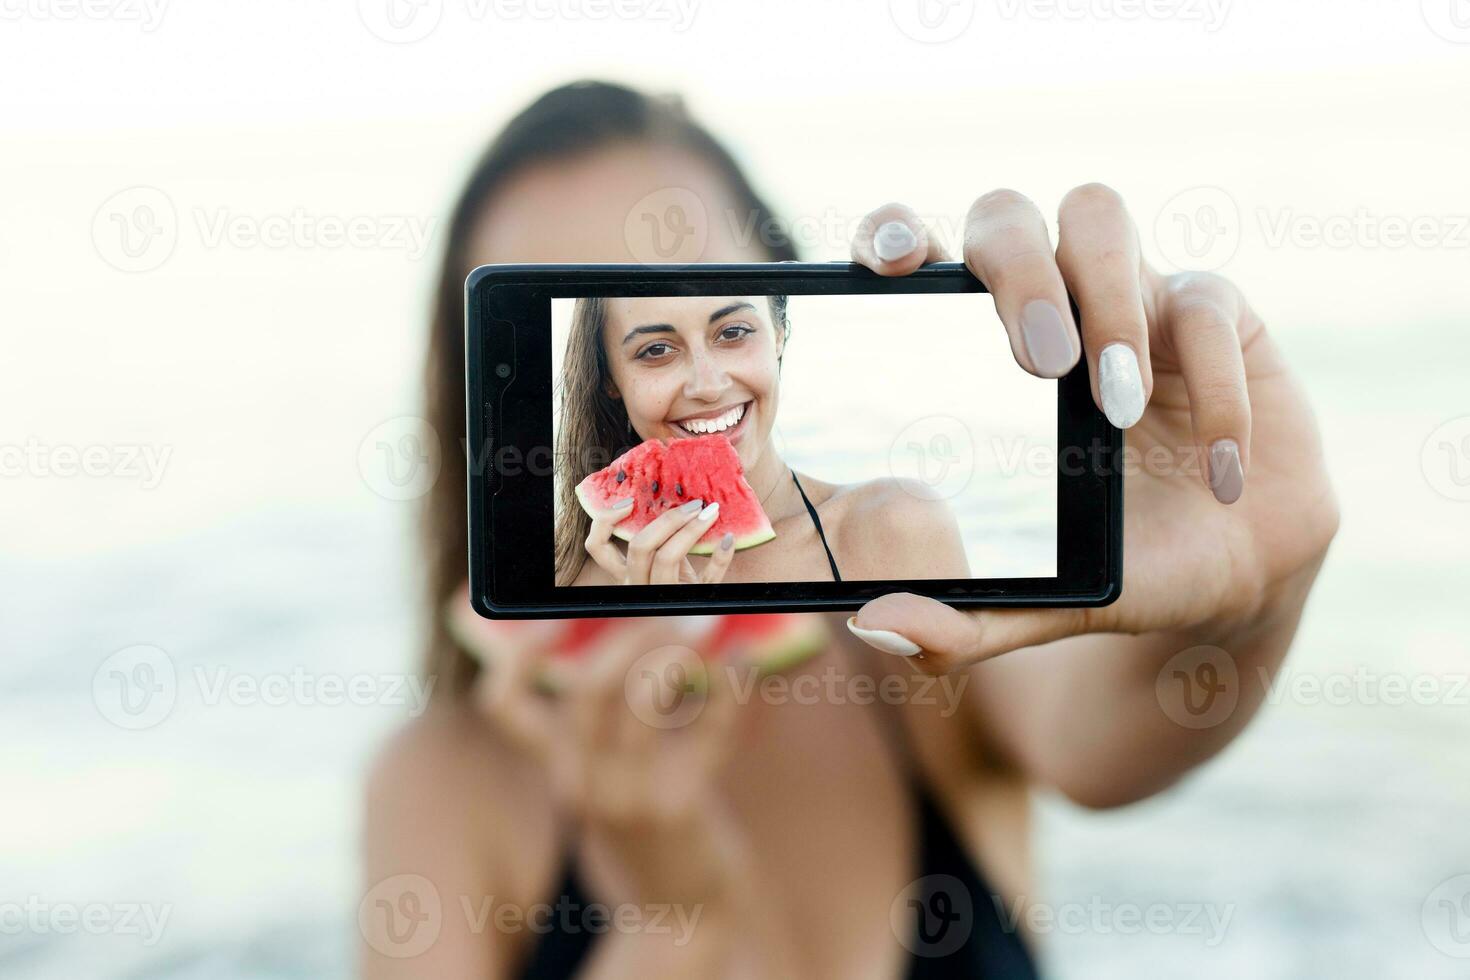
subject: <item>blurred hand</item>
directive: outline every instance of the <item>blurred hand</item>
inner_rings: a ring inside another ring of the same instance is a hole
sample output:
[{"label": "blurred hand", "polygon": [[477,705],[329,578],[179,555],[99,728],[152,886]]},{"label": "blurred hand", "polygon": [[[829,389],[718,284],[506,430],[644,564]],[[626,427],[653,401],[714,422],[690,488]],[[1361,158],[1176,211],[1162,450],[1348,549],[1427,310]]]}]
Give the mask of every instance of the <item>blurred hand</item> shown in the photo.
[{"label": "blurred hand", "polygon": [[604,647],[578,660],[570,671],[561,663],[558,676],[568,679],[551,698],[539,683],[569,621],[492,622],[480,619],[465,603],[456,602],[454,615],[474,618],[459,624],[456,635],[483,637],[482,670],[474,697],[479,709],[513,741],[545,764],[558,804],[580,824],[579,840],[591,860],[582,865],[598,895],[613,903],[697,903],[717,901],[745,881],[744,842],[715,793],[719,771],[730,749],[737,702],[726,670],[706,670],[697,650],[714,623],[714,617],[662,617],[623,620],[607,632]]},{"label": "blurred hand", "polygon": [[[1059,245],[1053,250],[1042,214],[1030,200],[1013,191],[994,191],[976,200],[967,217],[963,262],[991,291],[1017,363],[1037,377],[1061,377],[1086,356],[1095,402],[1115,425],[1128,429],[1129,454],[1147,464],[1130,468],[1125,483],[1125,577],[1122,598],[1106,608],[960,611],[935,600],[906,593],[885,595],[865,605],[848,624],[879,634],[862,638],[890,652],[914,653],[923,668],[938,673],[1014,650],[1082,633],[1251,629],[1263,617],[1293,618],[1338,524],[1337,506],[1326,476],[1315,420],[1266,328],[1235,285],[1213,274],[1160,275],[1143,261],[1134,224],[1117,192],[1093,183],[1071,190],[1059,207]],[[947,257],[911,209],[892,203],[867,216],[852,245],[853,258],[881,275],[900,276]],[[1073,321],[1068,295],[1075,299],[1082,322]]]},{"label": "blurred hand", "polygon": [[658,584],[710,584],[722,581],[733,556],[733,533],[725,534],[702,569],[697,571],[689,560],[688,552],[710,528],[718,516],[718,501],[705,506],[702,500],[693,500],[654,519],[628,542],[626,555],[612,540],[613,526],[627,516],[633,501],[630,496],[621,504],[596,513],[585,544],[588,554],[619,584],[635,585]]}]

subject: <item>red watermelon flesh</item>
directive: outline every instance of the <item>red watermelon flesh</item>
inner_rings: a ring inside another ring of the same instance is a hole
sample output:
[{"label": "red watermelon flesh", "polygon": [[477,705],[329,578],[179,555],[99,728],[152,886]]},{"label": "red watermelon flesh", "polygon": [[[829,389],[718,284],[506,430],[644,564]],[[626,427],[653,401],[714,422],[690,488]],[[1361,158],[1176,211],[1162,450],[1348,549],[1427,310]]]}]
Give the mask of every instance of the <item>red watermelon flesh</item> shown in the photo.
[{"label": "red watermelon flesh", "polygon": [[[764,675],[788,669],[822,650],[828,638],[825,623],[819,615],[798,613],[720,614],[706,636],[692,646],[709,661],[721,662],[737,655]],[[577,669],[577,663],[595,655],[605,634],[619,622],[619,618],[582,618],[563,622],[565,631],[557,641],[549,663],[539,680],[542,687],[554,691],[564,685],[566,673]],[[469,606],[466,592],[457,597],[447,622],[457,642],[480,659],[493,662],[501,645],[495,641],[529,621],[481,619]]]},{"label": "red watermelon flesh", "polygon": [[717,433],[697,437],[672,439],[668,444],[653,438],[623,454],[602,470],[587,476],[576,488],[577,499],[591,516],[630,495],[635,499],[631,513],[612,528],[615,536],[626,542],[663,513],[696,499],[720,504],[719,514],[710,529],[691,547],[689,554],[710,555],[726,532],[733,533],[735,550],[757,546],[776,537],[773,528],[745,477],[739,456],[725,435]]}]

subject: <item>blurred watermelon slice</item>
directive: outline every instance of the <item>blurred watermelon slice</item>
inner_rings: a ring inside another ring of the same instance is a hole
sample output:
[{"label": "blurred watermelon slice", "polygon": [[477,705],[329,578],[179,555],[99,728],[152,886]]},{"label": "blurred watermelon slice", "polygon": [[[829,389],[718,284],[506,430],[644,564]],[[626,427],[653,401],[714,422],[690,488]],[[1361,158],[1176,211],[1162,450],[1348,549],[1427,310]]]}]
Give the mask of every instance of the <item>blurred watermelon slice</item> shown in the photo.
[{"label": "blurred watermelon slice", "polygon": [[[787,670],[820,652],[829,640],[824,618],[812,613],[719,614],[706,637],[692,646],[709,662],[716,663],[738,656],[763,675]],[[619,618],[584,618],[564,621],[565,629],[538,684],[551,692],[564,686],[567,673],[577,669],[578,663],[595,655],[605,634],[619,622]],[[508,631],[522,628],[529,620],[484,620],[471,610],[465,590],[455,600],[448,619],[449,630],[459,645],[476,658],[493,663],[501,646],[496,640]]]}]

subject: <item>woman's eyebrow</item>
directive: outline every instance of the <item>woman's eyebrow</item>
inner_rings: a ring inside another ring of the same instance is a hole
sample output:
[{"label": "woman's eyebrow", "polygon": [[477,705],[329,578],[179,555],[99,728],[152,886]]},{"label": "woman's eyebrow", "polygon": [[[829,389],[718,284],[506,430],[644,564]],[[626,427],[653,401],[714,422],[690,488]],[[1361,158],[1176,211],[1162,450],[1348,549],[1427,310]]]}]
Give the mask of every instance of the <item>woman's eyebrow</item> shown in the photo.
[{"label": "woman's eyebrow", "polygon": [[[656,333],[675,332],[674,326],[666,323],[641,325],[630,330],[620,343],[625,344],[639,334]],[[743,309],[755,309],[754,305],[748,302],[740,301],[721,308],[710,314],[708,321],[711,325],[718,320],[736,311]]]},{"label": "woman's eyebrow", "polygon": [[675,332],[673,325],[666,324],[651,324],[638,326],[629,331],[620,343],[625,344],[637,335],[647,333],[659,333],[668,332],[670,333]]},{"label": "woman's eyebrow", "polygon": [[709,317],[708,323],[712,324],[718,320],[738,310],[745,309],[749,309],[753,310],[756,308],[749,302],[741,301],[729,305],[713,312]]}]

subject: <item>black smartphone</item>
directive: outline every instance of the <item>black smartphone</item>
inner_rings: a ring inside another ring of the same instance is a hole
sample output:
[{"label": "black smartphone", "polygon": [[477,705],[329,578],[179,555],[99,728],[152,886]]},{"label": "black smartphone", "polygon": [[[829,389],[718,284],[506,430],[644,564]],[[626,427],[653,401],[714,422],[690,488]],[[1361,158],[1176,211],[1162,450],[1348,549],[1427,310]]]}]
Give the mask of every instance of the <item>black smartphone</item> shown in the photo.
[{"label": "black smartphone", "polygon": [[[854,609],[894,590],[924,594],[956,606],[1103,606],[1120,595],[1122,567],[1122,435],[1093,404],[1085,358],[1062,380],[1037,379],[1019,368],[984,286],[960,263],[934,263],[904,277],[881,277],[854,263],[782,263],[681,265],[496,265],[474,269],[466,283],[466,377],[470,590],[475,610],[494,619]],[[709,533],[681,539],[680,575],[618,574],[632,542],[673,541],[666,529],[688,497],[722,502]],[[626,488],[628,515],[611,526],[606,509]],[[908,540],[904,522],[922,514],[926,540]],[[593,555],[587,544],[593,526],[604,529]],[[728,539],[717,579],[709,565]]]}]

